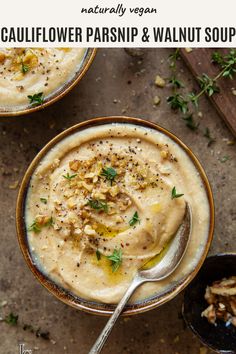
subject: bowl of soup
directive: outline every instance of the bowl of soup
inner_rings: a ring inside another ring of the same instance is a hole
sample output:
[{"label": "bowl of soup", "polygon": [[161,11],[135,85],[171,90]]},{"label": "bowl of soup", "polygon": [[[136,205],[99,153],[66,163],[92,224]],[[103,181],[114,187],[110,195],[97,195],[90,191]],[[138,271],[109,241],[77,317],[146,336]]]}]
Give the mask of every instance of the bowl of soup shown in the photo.
[{"label": "bowl of soup", "polygon": [[136,273],[147,262],[157,263],[168,244],[174,236],[182,222],[187,202],[193,214],[190,239],[185,256],[174,273],[164,280],[157,282],[143,284],[134,294],[125,310],[126,315],[142,312],[160,305],[176,296],[196,275],[207,254],[212,239],[214,223],[214,209],[211,189],[204,171],[197,159],[186,145],[170,132],[163,128],[145,120],[127,117],[106,117],[89,120],[76,125],[58,135],[43,148],[30,165],[23,179],[18,196],[16,217],[18,238],[22,252],[28,265],[39,281],[50,291],[61,300],[75,307],[89,312],[101,314],[110,314],[125,292]]},{"label": "bowl of soup", "polygon": [[55,102],[61,98],[67,93],[79,82],[90,66],[95,56],[96,50],[85,48],[0,48],[0,116],[14,116],[31,113],[41,109]]}]

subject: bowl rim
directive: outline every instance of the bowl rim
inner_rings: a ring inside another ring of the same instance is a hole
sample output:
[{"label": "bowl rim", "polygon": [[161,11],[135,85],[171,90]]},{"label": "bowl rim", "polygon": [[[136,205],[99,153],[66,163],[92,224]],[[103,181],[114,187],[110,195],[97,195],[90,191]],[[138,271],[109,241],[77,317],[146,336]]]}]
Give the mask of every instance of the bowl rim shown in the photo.
[{"label": "bowl rim", "polygon": [[[194,334],[200,341],[203,344],[210,349],[215,351],[216,353],[227,354],[232,354],[234,353],[230,350],[225,350],[217,349],[214,345],[210,345],[203,337],[204,336],[200,335],[198,331],[192,325],[187,319],[185,315],[185,295],[184,293],[184,297],[182,305],[182,315],[187,326]],[[205,259],[204,263],[203,265],[207,263],[209,259],[210,260],[215,259],[217,262],[217,259],[222,258],[232,257],[232,256],[236,258],[236,251],[230,251],[228,252],[222,252],[211,255]],[[188,290],[186,288],[185,292]]]},{"label": "bowl rim", "polygon": [[87,49],[82,60],[82,65],[74,75],[69,81],[64,83],[59,89],[52,94],[52,96],[40,105],[33,107],[28,106],[22,109],[9,111],[0,111],[0,117],[13,117],[25,115],[30,114],[43,109],[47,107],[56,102],[62,98],[69,92],[73,89],[86,73],[90,67],[95,57],[97,52],[97,48],[85,48]]},{"label": "bowl rim", "polygon": [[78,298],[62,291],[64,290],[52,282],[48,281],[44,274],[33,264],[27,243],[27,234],[25,230],[24,215],[24,202],[31,176],[41,160],[54,145],[71,134],[83,130],[92,126],[101,125],[111,123],[124,123],[133,124],[154,129],[166,135],[179,145],[187,154],[195,166],[200,175],[208,197],[210,218],[209,219],[209,228],[207,241],[202,255],[195,269],[171,290],[166,292],[163,296],[144,300],[137,304],[127,306],[122,314],[130,316],[136,314],[145,312],[161,305],[172,299],[189,284],[191,280],[195,277],[202,265],[208,253],[213,236],[214,228],[214,202],[211,187],[206,174],[198,159],[188,147],[176,136],[164,128],[150,121],[139,118],[120,116],[109,116],[90,119],[79,123],[67,129],[56,136],[45,145],[35,157],[26,171],[19,188],[16,205],[16,228],[19,245],[28,266],[35,276],[44,287],[61,301],[71,306],[89,313],[101,315],[111,315],[114,309],[114,305],[106,304],[92,303],[84,299],[80,299],[87,304],[80,303]]}]

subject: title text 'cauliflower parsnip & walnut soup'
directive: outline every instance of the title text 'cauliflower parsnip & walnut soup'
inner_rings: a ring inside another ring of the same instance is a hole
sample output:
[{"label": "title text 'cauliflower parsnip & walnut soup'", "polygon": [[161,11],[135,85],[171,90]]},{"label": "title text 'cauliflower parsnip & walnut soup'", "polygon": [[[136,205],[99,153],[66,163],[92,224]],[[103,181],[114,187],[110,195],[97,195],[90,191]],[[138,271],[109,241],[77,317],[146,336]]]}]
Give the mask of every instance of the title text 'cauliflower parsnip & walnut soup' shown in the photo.
[{"label": "title text 'cauliflower parsnip & walnut soup'", "polygon": [[25,209],[25,220],[31,255],[38,268],[52,280],[70,292],[82,298],[104,303],[118,303],[138,269],[155,256],[153,263],[159,261],[157,256],[168,244],[178,229],[184,216],[186,201],[190,205],[193,217],[192,232],[188,249],[181,264],[171,276],[161,282],[142,284],[130,301],[135,302],[173,288],[178,281],[188,276],[198,265],[208,242],[210,215],[209,202],[203,181],[193,162],[181,146],[162,132],[134,124],[118,122],[92,126],[71,134],[59,141],[46,154],[33,173],[28,190]]},{"label": "title text 'cauliflower parsnip & walnut soup'", "polygon": [[56,92],[75,75],[81,64],[86,53],[86,49],[80,48],[0,48],[0,110],[5,110],[15,108],[19,110],[28,107],[29,105],[34,106],[42,104],[44,100]]}]

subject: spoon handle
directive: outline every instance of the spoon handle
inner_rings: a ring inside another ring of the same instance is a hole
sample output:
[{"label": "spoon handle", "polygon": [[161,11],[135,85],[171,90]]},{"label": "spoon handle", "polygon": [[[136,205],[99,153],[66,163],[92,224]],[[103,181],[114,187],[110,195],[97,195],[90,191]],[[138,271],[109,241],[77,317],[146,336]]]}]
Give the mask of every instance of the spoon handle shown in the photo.
[{"label": "spoon handle", "polygon": [[140,284],[144,282],[144,280],[136,275],[123,297],[120,301],[116,308],[114,312],[108,321],[106,325],[94,344],[89,353],[90,354],[95,354],[100,353],[100,352],[104,345],[109,335],[113,328],[113,327],[122,311],[128,301],[135,290]]}]

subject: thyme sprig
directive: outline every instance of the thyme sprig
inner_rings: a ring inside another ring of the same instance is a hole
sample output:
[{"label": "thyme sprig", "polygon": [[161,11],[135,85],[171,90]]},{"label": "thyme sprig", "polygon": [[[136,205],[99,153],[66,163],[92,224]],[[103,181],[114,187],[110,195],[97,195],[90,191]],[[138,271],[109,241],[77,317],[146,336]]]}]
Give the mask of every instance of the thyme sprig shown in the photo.
[{"label": "thyme sprig", "polygon": [[116,272],[121,265],[122,263],[122,251],[123,250],[119,249],[120,250],[114,249],[113,254],[109,256],[106,257],[112,262],[111,264],[112,268],[112,272]]},{"label": "thyme sprig", "polygon": [[113,168],[111,167],[107,167],[102,169],[101,176],[105,177],[106,180],[110,181],[111,186],[112,184],[115,179],[117,175],[117,171]]},{"label": "thyme sprig", "polygon": [[103,211],[107,213],[108,211],[108,205],[106,201],[102,201],[95,199],[92,198],[88,199],[87,205],[88,205],[93,209],[97,210],[98,211]]},{"label": "thyme sprig", "polygon": [[41,105],[43,104],[44,100],[43,92],[41,92],[33,95],[29,95],[27,96],[29,100],[29,102],[32,106],[36,106]]},{"label": "thyme sprig", "polygon": [[[213,77],[208,76],[205,72],[198,79],[200,90],[199,92],[191,92],[184,94],[179,91],[183,86],[183,85],[176,76],[176,63],[180,56],[179,51],[176,50],[168,59],[170,63],[169,66],[171,70],[173,75],[169,81],[172,85],[173,89],[173,94],[167,97],[167,101],[171,108],[172,109],[181,113],[185,115],[183,118],[187,127],[192,130],[197,130],[199,126],[199,122],[195,122],[193,115],[193,108],[194,110],[198,109],[199,101],[200,97],[204,94],[208,95],[209,98],[220,91],[218,84],[218,81],[222,78],[228,78],[232,79],[236,73],[236,49],[231,49],[228,54],[224,55],[217,51],[214,52],[211,59],[212,63],[219,66],[220,71]],[[207,135],[207,127],[203,135],[209,139],[208,146],[216,140]]]}]

